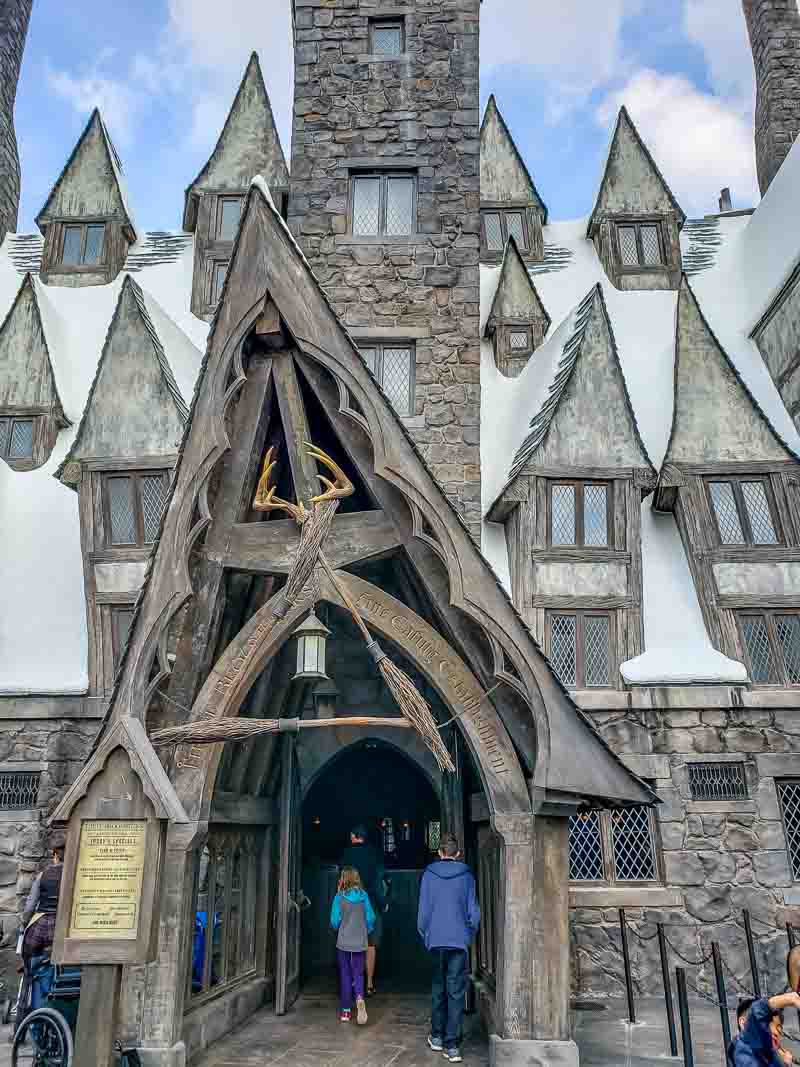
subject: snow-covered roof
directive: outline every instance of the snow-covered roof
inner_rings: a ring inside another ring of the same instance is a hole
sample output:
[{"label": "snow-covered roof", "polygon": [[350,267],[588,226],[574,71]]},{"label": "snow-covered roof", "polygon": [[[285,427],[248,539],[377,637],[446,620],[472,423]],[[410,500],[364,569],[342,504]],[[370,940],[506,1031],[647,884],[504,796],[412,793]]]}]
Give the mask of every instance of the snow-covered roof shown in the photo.
[{"label": "snow-covered roof", "polygon": [[[676,291],[621,292],[610,284],[587,231],[587,219],[553,223],[544,228],[545,262],[530,270],[554,325],[519,377],[508,380],[496,367],[491,342],[481,341],[482,414],[481,419],[482,496],[485,516],[511,478],[521,448],[547,421],[552,403],[585,317],[587,293],[600,285],[641,440],[657,470],[662,466],[669,440],[674,402]],[[800,437],[749,334],[800,259],[800,200],[795,193],[800,183],[800,144],[796,144],[760,206],[753,215],[734,215],[687,221],[680,240],[693,292],[706,319],[744,384],[780,438],[796,453]],[[649,497],[642,503],[644,654],[622,665],[622,675],[630,684],[741,683],[747,678],[745,667],[714,650],[708,637],[685,553],[673,516],[654,513]],[[484,550],[499,575],[508,575],[506,542],[496,524],[485,522]],[[499,268],[481,267],[481,332],[489,315],[498,282]],[[670,612],[663,611],[664,596],[669,596]]]},{"label": "snow-covered roof", "polygon": [[[107,285],[74,288],[42,284],[34,275],[33,282],[58,392],[71,426],[60,431],[48,463],[33,471],[14,471],[0,460],[0,522],[3,550],[0,554],[0,598],[5,608],[0,614],[0,694],[73,694],[87,691],[87,623],[77,494],[53,477],[75,441],[126,273]],[[189,409],[209,326],[190,314],[193,245],[191,235],[146,235],[133,247],[135,287],[156,337],[159,354],[179,390],[181,406]],[[19,248],[37,249],[40,238],[11,234],[0,247],[0,321],[5,318],[24,279]]]}]

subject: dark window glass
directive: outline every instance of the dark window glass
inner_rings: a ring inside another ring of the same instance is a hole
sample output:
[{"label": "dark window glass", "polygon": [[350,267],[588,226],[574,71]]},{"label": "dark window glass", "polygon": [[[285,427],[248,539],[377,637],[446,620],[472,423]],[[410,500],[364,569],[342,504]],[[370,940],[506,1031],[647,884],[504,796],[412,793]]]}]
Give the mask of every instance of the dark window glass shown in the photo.
[{"label": "dark window glass", "polygon": [[529,247],[525,214],[521,209],[493,209],[482,211],[483,228],[485,244],[487,252],[503,252],[508,239],[513,236],[518,248],[522,252],[528,251]]},{"label": "dark window glass", "polygon": [[157,538],[168,489],[168,478],[163,472],[106,476],[105,482],[105,501],[109,544],[113,546],[131,545],[144,547],[153,543]]},{"label": "dark window glass", "polygon": [[218,303],[221,297],[228,268],[228,261],[220,261],[212,264],[211,286],[210,303],[214,305]]},{"label": "dark window glass", "polygon": [[218,203],[217,226],[216,239],[224,241],[233,241],[236,236],[241,216],[243,197],[221,197]]},{"label": "dark window glass", "polygon": [[3,416],[0,420],[0,457],[10,460],[27,460],[32,459],[34,442],[34,419]]},{"label": "dark window glass", "polygon": [[626,223],[617,225],[617,236],[619,248],[620,264],[625,267],[650,267],[663,265],[664,261],[661,242],[660,227],[657,223]]},{"label": "dark window glass", "polygon": [[694,800],[707,801],[721,801],[747,799],[748,794],[743,763],[729,762],[693,762],[687,764],[690,797]]},{"label": "dark window glass", "polygon": [[105,225],[87,225],[85,249],[83,261],[85,265],[97,265],[101,260],[104,242],[105,229]]},{"label": "dark window glass", "polygon": [[652,811],[645,807],[614,811],[585,811],[571,817],[569,827],[569,876],[571,881],[580,882],[622,883],[635,882],[658,882],[659,877],[656,859],[656,838]]},{"label": "dark window glass", "polygon": [[569,878],[574,881],[602,881],[604,877],[604,868],[600,818],[600,813],[590,810],[571,817],[569,831]]},{"label": "dark window glass", "polygon": [[709,496],[721,545],[774,545],[780,543],[773,511],[771,491],[766,480],[713,479],[707,482]]},{"label": "dark window glass", "polygon": [[617,881],[655,881],[656,872],[652,833],[651,811],[646,806],[611,812],[610,817],[614,858],[614,872]]},{"label": "dark window glass", "polygon": [[0,810],[21,809],[31,809],[37,807],[40,781],[40,772],[0,772]]},{"label": "dark window glass", "polygon": [[129,635],[135,609],[118,607],[112,610],[112,633],[113,643],[114,671],[118,669]]},{"label": "dark window glass", "polygon": [[780,803],[787,848],[792,871],[792,876],[795,881],[800,881],[800,780],[775,781]]},{"label": "dark window glass", "polygon": [[800,684],[800,615],[793,613],[783,613],[771,611],[739,613],[739,623],[752,680],[755,684],[792,686]]},{"label": "dark window glass", "polygon": [[415,347],[410,343],[376,343],[365,345],[359,349],[364,360],[381,385],[388,398],[399,415],[406,416],[414,413]]},{"label": "dark window glass", "polygon": [[100,222],[90,224],[70,224],[64,226],[62,237],[62,252],[61,261],[64,266],[94,266],[102,262],[106,225]]},{"label": "dark window glass", "polygon": [[76,266],[81,264],[82,260],[83,226],[65,226],[63,234],[63,245],[62,264],[69,266]]},{"label": "dark window glass", "polygon": [[137,530],[134,482],[132,477],[111,477],[106,480],[112,545],[131,545],[137,543]]}]

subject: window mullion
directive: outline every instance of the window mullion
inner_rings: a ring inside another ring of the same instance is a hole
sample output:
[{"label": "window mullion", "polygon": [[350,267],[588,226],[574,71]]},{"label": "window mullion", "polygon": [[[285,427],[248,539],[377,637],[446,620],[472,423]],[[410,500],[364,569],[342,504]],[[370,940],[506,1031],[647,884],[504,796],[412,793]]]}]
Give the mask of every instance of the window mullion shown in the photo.
[{"label": "window mullion", "polygon": [[788,685],[787,674],[783,652],[781,644],[777,637],[775,625],[774,614],[772,611],[765,611],[764,616],[767,627],[770,647],[774,663],[776,667],[778,675],[778,681],[783,685]]},{"label": "window mullion", "polygon": [[603,877],[606,882],[611,883],[616,882],[616,875],[614,861],[614,855],[611,825],[611,812],[604,811],[599,814],[600,833],[603,864]]},{"label": "window mullion", "polygon": [[584,495],[584,482],[575,483],[576,532],[576,546],[585,547]]},{"label": "window mullion", "polygon": [[88,225],[83,225],[81,229],[82,231],[81,254],[80,265],[82,266],[86,265],[86,250],[88,239]]},{"label": "window mullion", "polygon": [[137,544],[141,547],[145,545],[144,515],[141,496],[141,475],[135,472],[132,477],[133,498],[134,502],[136,527],[137,531]]},{"label": "window mullion", "polygon": [[744,538],[746,544],[751,545],[755,543],[748,510],[745,503],[740,481],[737,479],[731,481],[735,500]]},{"label": "window mullion", "polygon": [[384,351],[384,347],[382,343],[376,343],[375,372],[375,377],[383,389],[383,373]]},{"label": "window mullion", "polygon": [[576,622],[575,630],[576,652],[576,688],[586,688],[585,677],[584,638],[583,612],[576,612],[575,616]]},{"label": "window mullion", "polygon": [[642,236],[641,227],[639,224],[635,224],[634,228],[635,228],[637,248],[638,265],[643,267],[645,259]]},{"label": "window mullion", "polygon": [[386,236],[387,230],[388,191],[388,177],[383,174],[380,178],[379,215],[379,236]]}]

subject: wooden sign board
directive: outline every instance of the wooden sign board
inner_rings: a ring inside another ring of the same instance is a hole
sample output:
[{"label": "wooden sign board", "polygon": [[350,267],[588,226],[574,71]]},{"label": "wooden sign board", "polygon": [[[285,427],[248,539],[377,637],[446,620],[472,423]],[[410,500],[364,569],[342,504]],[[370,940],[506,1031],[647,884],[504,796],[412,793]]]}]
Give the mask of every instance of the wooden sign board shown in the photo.
[{"label": "wooden sign board", "polygon": [[137,938],[141,907],[146,856],[147,820],[86,820],[81,821],[72,904],[67,935],[68,939],[101,940],[115,939],[130,940]]}]

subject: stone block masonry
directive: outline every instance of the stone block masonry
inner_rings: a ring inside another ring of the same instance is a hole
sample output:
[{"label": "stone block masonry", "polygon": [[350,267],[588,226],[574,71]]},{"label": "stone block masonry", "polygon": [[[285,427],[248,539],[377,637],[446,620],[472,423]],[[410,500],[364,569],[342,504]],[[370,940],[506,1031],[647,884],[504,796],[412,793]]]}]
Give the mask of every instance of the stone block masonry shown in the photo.
[{"label": "stone block masonry", "polygon": [[33,0],[0,0],[0,243],[4,239],[7,232],[16,230],[20,195],[20,169],[14,123],[14,106],[24,46]]},{"label": "stone block masonry", "polygon": [[[402,4],[360,0],[295,0],[296,50],[294,120],[289,223],[339,315],[358,337],[413,339],[416,351],[414,409],[406,424],[416,443],[476,539],[480,530],[479,233],[479,0],[407,0]],[[351,234],[351,176],[358,172],[380,173],[392,168],[415,175],[417,186],[415,233],[407,237],[359,239]],[[388,59],[371,52],[375,19],[402,25],[402,54]]]}]

